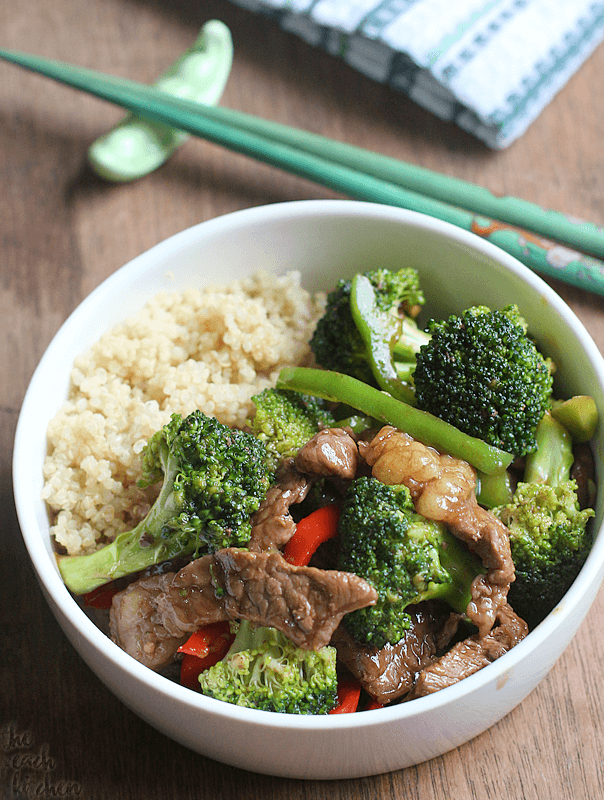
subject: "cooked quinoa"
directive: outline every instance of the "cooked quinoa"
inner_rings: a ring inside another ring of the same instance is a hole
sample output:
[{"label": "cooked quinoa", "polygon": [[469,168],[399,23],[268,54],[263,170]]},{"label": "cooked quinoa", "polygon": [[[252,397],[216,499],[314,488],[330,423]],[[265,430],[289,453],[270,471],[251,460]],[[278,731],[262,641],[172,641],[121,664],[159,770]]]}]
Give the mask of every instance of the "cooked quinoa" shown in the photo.
[{"label": "cooked quinoa", "polygon": [[160,293],[140,313],[111,330],[73,364],[69,397],[48,427],[48,455],[45,461],[43,495],[52,515],[51,533],[59,546],[71,555],[91,552],[115,538],[117,534],[134,526],[147,512],[154,497],[135,486],[140,472],[139,455],[149,437],[168,422],[172,413],[188,414],[196,408],[230,426],[243,427],[253,410],[252,395],[274,384],[282,367],[308,362],[310,355],[308,343],[325,303],[325,296],[312,296],[301,287],[298,272],[279,277],[260,272],[250,278],[219,287],[212,287],[175,294]]}]

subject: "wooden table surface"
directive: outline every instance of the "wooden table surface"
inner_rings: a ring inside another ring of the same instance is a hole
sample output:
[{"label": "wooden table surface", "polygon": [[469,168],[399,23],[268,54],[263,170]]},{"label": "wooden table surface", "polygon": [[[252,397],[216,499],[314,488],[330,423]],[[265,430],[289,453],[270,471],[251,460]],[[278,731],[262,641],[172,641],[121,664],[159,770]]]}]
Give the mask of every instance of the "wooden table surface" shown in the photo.
[{"label": "wooden table surface", "polygon": [[[423,800],[515,799],[579,800],[604,796],[604,690],[602,686],[604,597],[601,593],[572,644],[542,684],[504,720],[470,743],[428,763],[383,776],[340,782],[304,782],[260,776],[216,763],[167,740],[121,705],[79,658],[57,626],[39,590],[22,543],[12,497],[11,462],[13,436],[21,402],[32,372],[54,333],[81,299],[122,264],[161,240],[193,224],[236,210],[281,201],[337,197],[334,193],[199,140],[191,140],[158,172],[134,184],[118,186],[99,181],[85,166],[86,147],[122,115],[119,109],[9,65],[0,65],[0,370],[0,467],[2,511],[0,609],[0,773],[3,798],[70,795],[99,800],[269,797],[284,800],[415,798]],[[234,33],[235,59],[223,104],[388,154],[604,225],[604,119],[601,100],[604,89],[604,48],[600,46],[522,138],[504,152],[492,152],[473,138],[291,35],[265,19],[217,0],[64,0],[0,3],[1,45],[57,58],[150,83],[192,42],[203,23],[212,18],[222,19]],[[584,322],[600,348],[604,348],[604,299],[563,285],[555,286]],[[18,751],[42,756],[34,765],[14,760]]]}]

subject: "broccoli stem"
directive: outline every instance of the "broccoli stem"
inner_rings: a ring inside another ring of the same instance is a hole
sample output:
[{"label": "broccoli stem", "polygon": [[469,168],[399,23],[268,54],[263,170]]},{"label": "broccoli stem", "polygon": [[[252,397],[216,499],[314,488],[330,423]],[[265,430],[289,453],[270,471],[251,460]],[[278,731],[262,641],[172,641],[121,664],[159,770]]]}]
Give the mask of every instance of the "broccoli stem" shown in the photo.
[{"label": "broccoli stem", "polygon": [[248,650],[253,650],[262,646],[269,637],[269,629],[265,627],[253,625],[247,620],[242,620],[239,624],[236,631],[235,637],[227,653],[224,658],[236,653]]},{"label": "broccoli stem", "polygon": [[440,565],[448,572],[450,580],[441,584],[431,584],[429,592],[426,599],[440,599],[445,601],[458,613],[465,614],[468,605],[472,599],[472,584],[477,575],[486,571],[477,557],[458,540],[449,533],[449,539],[445,538],[439,550]]},{"label": "broccoli stem", "polygon": [[431,338],[431,334],[421,329],[414,320],[405,317],[402,319],[401,334],[394,344],[392,351],[394,359],[400,361],[414,361],[417,354],[422,346],[428,343]]},{"label": "broccoli stem", "polygon": [[282,369],[277,382],[277,388],[289,389],[316,396],[334,402],[342,402],[370,416],[383,424],[390,424],[407,433],[419,441],[436,449],[466,461],[479,470],[488,474],[497,473],[507,468],[513,459],[512,455],[467,434],[429,413],[415,408],[350,376],[331,371],[300,367]]},{"label": "broccoli stem", "polygon": [[591,396],[577,395],[563,401],[557,400],[553,402],[551,412],[553,418],[568,429],[575,443],[586,443],[594,436],[598,421],[598,411],[595,401]]},{"label": "broccoli stem", "polygon": [[[415,370],[416,366],[415,360],[414,362],[395,361],[394,366],[399,380],[412,386],[412,375]],[[413,390],[413,403],[409,402],[410,405],[415,405],[415,394]]]},{"label": "broccoli stem", "polygon": [[566,428],[555,419],[550,412],[546,412],[537,427],[536,434],[537,449],[526,456],[524,483],[543,483],[553,487],[570,479],[570,472],[573,462],[572,437]]},{"label": "broccoli stem", "polygon": [[182,541],[184,537],[178,537],[179,548],[171,541],[165,539],[160,535],[162,528],[175,514],[173,482],[177,467],[175,460],[167,458],[166,475],[159,494],[148,514],[134,529],[119,534],[113,542],[99,550],[89,554],[77,556],[58,556],[57,561],[60,573],[67,587],[76,595],[85,594],[106,583],[146,568],[167,558],[180,554],[193,553],[199,544],[195,537],[190,537],[190,541]]},{"label": "broccoli stem", "polygon": [[[166,542],[161,540],[148,547],[141,547],[140,541],[148,526],[142,526],[118,535],[112,543],[95,552],[80,556],[59,556],[57,560],[60,573],[66,585],[74,595],[85,594],[109,582],[147,568],[166,559]],[[194,553],[199,544],[193,540],[171,555]]]}]

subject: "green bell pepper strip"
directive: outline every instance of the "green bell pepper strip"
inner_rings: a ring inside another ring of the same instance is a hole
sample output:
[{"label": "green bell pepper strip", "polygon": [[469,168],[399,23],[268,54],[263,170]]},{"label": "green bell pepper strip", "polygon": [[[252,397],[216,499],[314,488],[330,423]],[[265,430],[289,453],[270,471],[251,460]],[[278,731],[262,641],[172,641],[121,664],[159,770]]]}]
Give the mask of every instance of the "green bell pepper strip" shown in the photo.
[{"label": "green bell pepper strip", "polygon": [[350,299],[350,307],[353,319],[366,348],[367,355],[374,377],[380,388],[394,397],[411,405],[415,405],[415,394],[411,386],[401,381],[393,361],[393,345],[401,335],[401,321],[380,311],[378,307],[374,287],[365,275],[357,274],[352,281]]},{"label": "green bell pepper strip", "polygon": [[[110,131],[95,141],[89,148],[88,159],[93,170],[104,179],[115,182],[126,182],[140,178],[159,168],[190,135],[175,129],[164,123],[145,118],[132,112]],[[170,95],[209,106],[217,104],[222,96],[232,65],[233,55],[233,45],[229,27],[217,20],[211,20],[205,24],[193,45],[183,53],[152,86]]]},{"label": "green bell pepper strip", "polygon": [[332,402],[341,402],[366,414],[384,424],[389,424],[403,431],[424,444],[455,457],[466,461],[478,470],[489,475],[505,470],[513,460],[513,456],[477,438],[469,436],[453,426],[428,412],[422,411],[399,400],[350,376],[332,371],[301,367],[291,367],[282,370],[277,381],[277,389],[292,390],[322,398]]}]

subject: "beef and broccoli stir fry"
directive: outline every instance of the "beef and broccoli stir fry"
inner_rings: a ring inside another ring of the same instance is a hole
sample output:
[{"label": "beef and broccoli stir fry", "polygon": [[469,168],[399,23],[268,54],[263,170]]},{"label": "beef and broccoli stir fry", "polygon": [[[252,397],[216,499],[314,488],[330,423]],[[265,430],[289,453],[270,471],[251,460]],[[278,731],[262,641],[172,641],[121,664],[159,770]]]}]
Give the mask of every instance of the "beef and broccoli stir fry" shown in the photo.
[{"label": "beef and broccoli stir fry", "polygon": [[339,283],[330,294],[310,342],[315,364],[283,369],[276,386],[254,396],[255,411],[244,429],[231,428],[197,409],[187,416],[178,415],[149,439],[141,454],[140,486],[155,487],[155,500],[144,519],[102,548],[86,555],[56,555],[67,588],[86,599],[110,597],[110,635],[121,648],[150,669],[170,674],[178,664],[183,685],[222,701],[262,710],[301,714],[342,713],[410,701],[454,684],[505,654],[547,616],[571,585],[590,551],[595,479],[589,442],[598,421],[591,397],[557,398],[553,378],[555,366],[537,347],[518,308],[476,306],[421,328],[416,319],[425,301],[415,270],[374,270]]}]

